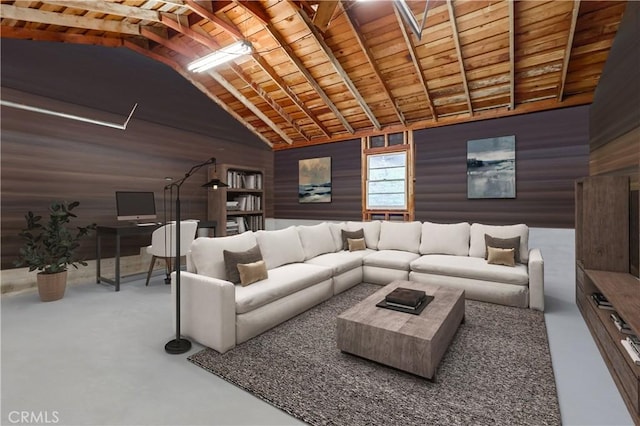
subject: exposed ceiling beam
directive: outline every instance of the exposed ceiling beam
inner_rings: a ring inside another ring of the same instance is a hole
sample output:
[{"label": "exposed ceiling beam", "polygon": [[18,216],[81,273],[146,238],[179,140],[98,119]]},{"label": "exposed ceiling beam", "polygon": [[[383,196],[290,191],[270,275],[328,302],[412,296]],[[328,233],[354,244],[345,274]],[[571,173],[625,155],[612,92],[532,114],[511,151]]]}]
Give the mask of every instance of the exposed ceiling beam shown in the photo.
[{"label": "exposed ceiling beam", "polygon": [[4,19],[11,19],[35,22],[39,23],[94,30],[135,35],[140,35],[140,26],[119,21],[98,19],[52,12],[48,12],[35,9],[18,7],[11,5],[2,4],[0,7],[0,17]]},{"label": "exposed ceiling beam", "polygon": [[295,65],[298,70],[306,79],[308,83],[315,91],[334,114],[350,134],[354,134],[354,130],[342,114],[306,68],[302,62],[295,54],[279,31],[272,25],[266,12],[262,9],[259,3],[255,2],[235,0],[237,4],[243,7],[257,18],[262,21],[267,31],[281,46],[291,61]]},{"label": "exposed ceiling beam", "polygon": [[452,3],[452,0],[447,0],[447,4],[450,20],[452,27],[453,38],[455,45],[459,63],[461,75],[463,81],[463,85],[467,100],[467,103],[470,116],[473,116],[474,112],[473,111],[466,75],[461,49],[458,33],[455,15]]},{"label": "exposed ceiling beam", "polygon": [[[218,72],[210,70],[206,74],[210,76],[219,84],[235,97],[247,108],[265,123],[287,143],[292,144],[293,140],[275,123],[254,104],[220,74]],[[214,50],[220,47],[215,41],[205,36],[177,23],[177,22],[166,16],[162,18],[164,24],[186,36]],[[178,52],[192,59],[199,56],[194,52],[185,54],[185,49],[181,49],[174,43],[170,49],[180,49]],[[275,111],[279,113],[284,111],[280,108]],[[157,37],[154,41],[162,43]],[[268,102],[271,107],[272,102]],[[252,86],[250,87],[255,90]]]},{"label": "exposed ceiling beam", "polygon": [[298,108],[300,108],[305,114],[322,132],[327,137],[331,136],[328,130],[316,116],[298,97],[281,77],[277,73],[270,64],[267,63],[265,59],[261,57],[258,53],[253,53],[252,56],[265,73],[267,73],[270,77]]},{"label": "exposed ceiling beam", "polygon": [[231,67],[235,74],[239,77],[250,87],[274,110],[292,127],[306,140],[310,140],[310,138],[285,110],[273,99],[269,95],[261,86],[256,83],[237,65],[232,65]]},{"label": "exposed ceiling beam", "polygon": [[323,36],[318,30],[305,12],[289,1],[290,6],[294,9],[297,15],[306,25],[309,30],[313,34],[314,38],[325,54],[334,68],[337,74],[342,78],[344,83],[373,125],[377,130],[381,130],[381,126],[378,120],[373,113],[355,85],[336,57],[331,49],[326,43]]},{"label": "exposed ceiling beam", "polygon": [[563,99],[564,91],[569,64],[577,21],[580,7],[581,3],[580,0],[574,0],[573,3],[572,17],[571,24],[567,40],[567,44],[565,49],[562,72],[559,91],[558,92],[558,96],[557,98],[560,103]]},{"label": "exposed ceiling beam", "polygon": [[393,7],[394,12],[400,29],[411,57],[416,73],[424,92],[433,120],[437,122],[438,118],[437,113],[429,92],[426,80],[424,77],[423,71],[419,61],[415,47],[407,30],[403,19],[396,7]]},{"label": "exposed ceiling beam", "polygon": [[338,0],[325,0],[318,3],[318,7],[316,12],[313,18],[313,24],[323,32],[327,29],[329,24],[338,4]]},{"label": "exposed ceiling beam", "polygon": [[81,44],[97,45],[109,47],[118,47],[123,45],[123,39],[119,38],[111,38],[96,36],[89,36],[81,34],[73,34],[42,30],[29,29],[22,27],[12,27],[2,26],[2,38],[26,39],[43,41],[62,42]]},{"label": "exposed ceiling beam", "polygon": [[181,75],[188,81],[215,102],[219,106],[228,113],[270,147],[274,145],[257,129],[232,109],[224,102],[211,92],[204,84],[193,78],[192,74],[183,68],[183,66],[169,58],[151,51],[128,41],[125,41],[124,45],[130,49],[144,55],[161,62],[169,66]]},{"label": "exposed ceiling beam", "polygon": [[112,15],[116,15],[130,18],[156,22],[160,22],[160,13],[153,10],[147,10],[136,7],[127,6],[122,4],[91,0],[40,0],[44,3],[59,6],[102,13]]},{"label": "exposed ceiling beam", "polygon": [[383,89],[391,107],[397,115],[400,122],[404,125],[406,125],[406,121],[402,113],[396,104],[392,94],[385,80],[382,78],[380,70],[371,51],[367,45],[362,34],[359,24],[353,15],[353,13],[346,8],[344,4],[340,3],[345,13],[345,18],[353,33],[368,62],[373,69],[375,78]]},{"label": "exposed ceiling beam", "polygon": [[515,2],[514,0],[508,0],[509,31],[509,42],[510,82],[510,108],[512,111],[515,107],[515,12],[514,8]]},{"label": "exposed ceiling beam", "polygon": [[203,18],[208,20],[212,22],[223,30],[237,39],[237,40],[244,39],[243,34],[233,25],[228,23],[211,12],[206,9],[202,6],[193,0],[186,0],[186,5],[194,12],[199,15]]}]

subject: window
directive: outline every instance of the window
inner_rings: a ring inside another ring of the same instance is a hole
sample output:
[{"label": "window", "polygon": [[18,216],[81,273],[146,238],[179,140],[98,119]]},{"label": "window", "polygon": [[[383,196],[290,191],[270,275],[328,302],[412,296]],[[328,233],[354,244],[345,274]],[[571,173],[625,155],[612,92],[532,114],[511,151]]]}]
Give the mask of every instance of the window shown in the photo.
[{"label": "window", "polygon": [[406,185],[407,169],[407,153],[406,151],[396,153],[369,155],[367,157],[368,164],[367,187],[367,210],[380,209],[385,210],[390,209],[397,210],[395,209],[407,210],[407,189]]},{"label": "window", "polygon": [[363,138],[362,143],[363,153],[362,164],[363,186],[363,220],[370,220],[382,219],[387,220],[413,220],[413,154],[412,133],[407,131],[371,136]]}]

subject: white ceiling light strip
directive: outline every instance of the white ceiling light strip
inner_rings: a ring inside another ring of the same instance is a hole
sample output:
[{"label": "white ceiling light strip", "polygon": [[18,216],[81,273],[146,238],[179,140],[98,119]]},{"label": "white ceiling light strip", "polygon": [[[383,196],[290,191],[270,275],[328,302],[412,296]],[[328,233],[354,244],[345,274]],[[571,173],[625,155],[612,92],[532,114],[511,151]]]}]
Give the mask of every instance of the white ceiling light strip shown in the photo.
[{"label": "white ceiling light strip", "polygon": [[18,109],[50,115],[74,120],[122,130],[125,130],[132,116],[138,105],[137,102],[133,107],[124,124],[113,123],[89,118],[71,114],[63,113],[47,109],[27,105],[4,100],[0,100],[0,105]]}]

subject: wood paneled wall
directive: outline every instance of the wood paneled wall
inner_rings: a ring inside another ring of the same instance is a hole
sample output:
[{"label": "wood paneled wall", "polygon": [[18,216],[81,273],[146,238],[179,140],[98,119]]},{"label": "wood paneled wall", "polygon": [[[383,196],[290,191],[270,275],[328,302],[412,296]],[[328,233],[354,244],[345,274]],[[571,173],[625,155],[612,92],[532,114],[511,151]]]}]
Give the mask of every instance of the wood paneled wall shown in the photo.
[{"label": "wood paneled wall", "polygon": [[640,2],[629,1],[625,13],[612,47],[596,91],[590,113],[590,175],[619,174],[630,176],[632,190],[640,189],[639,177],[640,157]]},{"label": "wood paneled wall", "polygon": [[[465,221],[495,224],[524,223],[534,227],[569,228],[574,224],[574,210],[573,183],[575,179],[586,174],[588,163],[588,106],[570,108],[423,130],[414,132],[414,140],[416,147],[416,219],[421,221],[450,222]],[[516,199],[467,199],[466,157],[468,140],[516,135]]]},{"label": "wood paneled wall", "polygon": [[[281,219],[357,220],[361,220],[362,215],[361,210],[362,199],[361,190],[361,143],[358,139],[349,141],[314,146],[306,148],[294,149],[275,152],[274,203],[274,217]],[[298,202],[298,161],[304,159],[331,156],[332,178],[332,203],[310,203],[302,204]]]},{"label": "wood paneled wall", "polygon": [[[573,181],[588,172],[588,107],[572,108],[416,131],[414,137],[416,148],[416,181],[415,190],[416,220],[441,222],[476,221],[487,223],[523,223],[539,227],[573,227]],[[274,210],[275,218],[342,220],[361,220],[361,203],[360,140],[275,152],[275,183]],[[466,181],[466,140],[516,134],[517,166],[517,198],[502,200],[468,200]],[[298,174],[298,159],[332,156],[333,190],[333,202],[329,204],[299,204],[297,198]]]},{"label": "wood paneled wall", "polygon": [[[115,190],[154,191],[159,219],[163,211],[164,176],[179,178],[194,165],[214,156],[219,163],[231,163],[263,168],[266,172],[266,214],[273,216],[273,152],[256,138],[254,147],[244,141],[231,141],[229,135],[219,134],[210,137],[136,119],[135,115],[125,131],[70,120],[6,107],[2,107],[1,184],[2,224],[2,269],[12,268],[22,241],[16,236],[24,224],[24,214],[29,210],[44,214],[52,200],[79,200],[81,205],[76,209],[79,224],[111,224],[116,222]],[[96,119],[122,123],[124,118],[81,106],[59,102],[3,87],[3,98]],[[206,180],[206,167],[186,181],[181,190],[182,218],[207,219],[207,191],[200,187]],[[140,247],[150,244],[150,238],[123,239],[123,255],[139,254]],[[88,238],[83,245],[82,256],[87,259],[95,258],[95,238]],[[114,255],[113,244],[104,242],[108,245],[103,256],[110,257]]]}]

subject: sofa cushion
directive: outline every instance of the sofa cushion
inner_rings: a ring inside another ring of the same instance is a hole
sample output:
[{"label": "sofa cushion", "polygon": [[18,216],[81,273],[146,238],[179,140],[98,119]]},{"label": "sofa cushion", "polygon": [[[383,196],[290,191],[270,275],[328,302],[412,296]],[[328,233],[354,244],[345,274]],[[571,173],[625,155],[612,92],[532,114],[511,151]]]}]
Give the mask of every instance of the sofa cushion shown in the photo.
[{"label": "sofa cushion", "polygon": [[366,250],[366,244],[364,238],[354,239],[348,238],[347,240],[349,251],[351,252],[353,251]]},{"label": "sofa cushion", "polygon": [[470,235],[470,243],[469,256],[485,258],[486,249],[484,234],[487,234],[493,237],[500,238],[507,238],[520,237],[520,259],[522,263],[528,263],[528,242],[529,230],[527,226],[523,224],[499,226],[478,224],[478,223],[471,224]]},{"label": "sofa cushion", "polygon": [[226,270],[227,280],[235,284],[237,284],[241,282],[240,276],[238,268],[238,264],[246,264],[256,262],[263,259],[259,247],[257,244],[247,251],[237,252],[227,250],[223,250],[224,261]]},{"label": "sofa cushion", "polygon": [[195,239],[190,248],[191,254],[191,260],[195,269],[198,274],[217,279],[227,280],[227,276],[224,259],[223,251],[226,250],[237,252],[249,250],[257,244],[256,238],[253,232],[250,231],[237,235],[225,237],[209,238],[205,237]]},{"label": "sofa cushion", "polygon": [[373,249],[377,249],[380,233],[381,221],[360,222],[356,222],[350,221],[346,223],[346,229],[351,231],[361,229],[363,229],[366,243],[368,248]]},{"label": "sofa cushion", "polygon": [[377,250],[396,250],[407,251],[415,253],[419,253],[422,227],[420,222],[399,222],[383,221],[380,230],[380,235]]},{"label": "sofa cushion", "polygon": [[268,278],[245,287],[238,285],[235,286],[235,293],[236,313],[241,314],[252,311],[255,309],[331,278],[331,268],[303,263],[294,263],[281,266],[268,271]]},{"label": "sofa cushion", "polygon": [[341,274],[345,272],[362,266],[362,256],[358,253],[365,253],[365,251],[351,252],[345,251],[341,251],[336,253],[329,253],[307,260],[305,263],[323,266],[332,268],[333,276]]},{"label": "sofa cushion", "polygon": [[368,255],[363,258],[363,265],[408,271],[410,270],[410,263],[419,257],[419,254],[404,251],[390,250],[382,250],[375,252]]},{"label": "sofa cushion", "polygon": [[335,245],[329,225],[323,222],[317,225],[309,226],[298,226],[297,229],[304,252],[304,260],[312,258],[325,253],[335,252]]},{"label": "sofa cushion", "polygon": [[342,234],[341,232],[346,226],[344,222],[339,223],[328,223],[334,242],[334,252],[338,251],[343,250]]},{"label": "sofa cushion", "polygon": [[240,279],[240,283],[243,287],[268,278],[268,272],[264,260],[260,260],[255,262],[246,264],[238,264],[237,267],[239,273]]},{"label": "sofa cushion", "polygon": [[515,262],[520,263],[520,238],[519,236],[511,238],[498,238],[485,234],[485,247],[486,245],[485,259],[488,259],[489,254],[488,252],[489,247],[504,249],[513,249],[514,253],[514,258]]},{"label": "sofa cushion", "polygon": [[463,256],[469,256],[470,225],[466,222],[451,224],[442,224],[427,222],[422,223],[421,243],[419,249],[421,254],[445,254]]},{"label": "sofa cushion", "polygon": [[342,250],[349,250],[348,241],[350,239],[364,239],[364,231],[363,229],[360,229],[352,231],[345,230],[341,230],[342,246]]},{"label": "sofa cushion", "polygon": [[260,248],[268,270],[270,270],[282,265],[298,262],[303,262],[305,254],[297,231],[294,226],[280,230],[268,231],[260,230],[255,233],[256,239]]},{"label": "sofa cushion", "polygon": [[526,265],[518,264],[513,267],[489,264],[482,258],[477,257],[442,255],[425,255],[411,262],[411,270],[415,272],[426,273],[496,282],[521,285],[527,285],[529,280]]},{"label": "sofa cushion", "polygon": [[487,246],[487,256],[488,254],[487,263],[490,264],[503,265],[513,267],[515,266],[515,252],[514,248],[504,249]]}]

